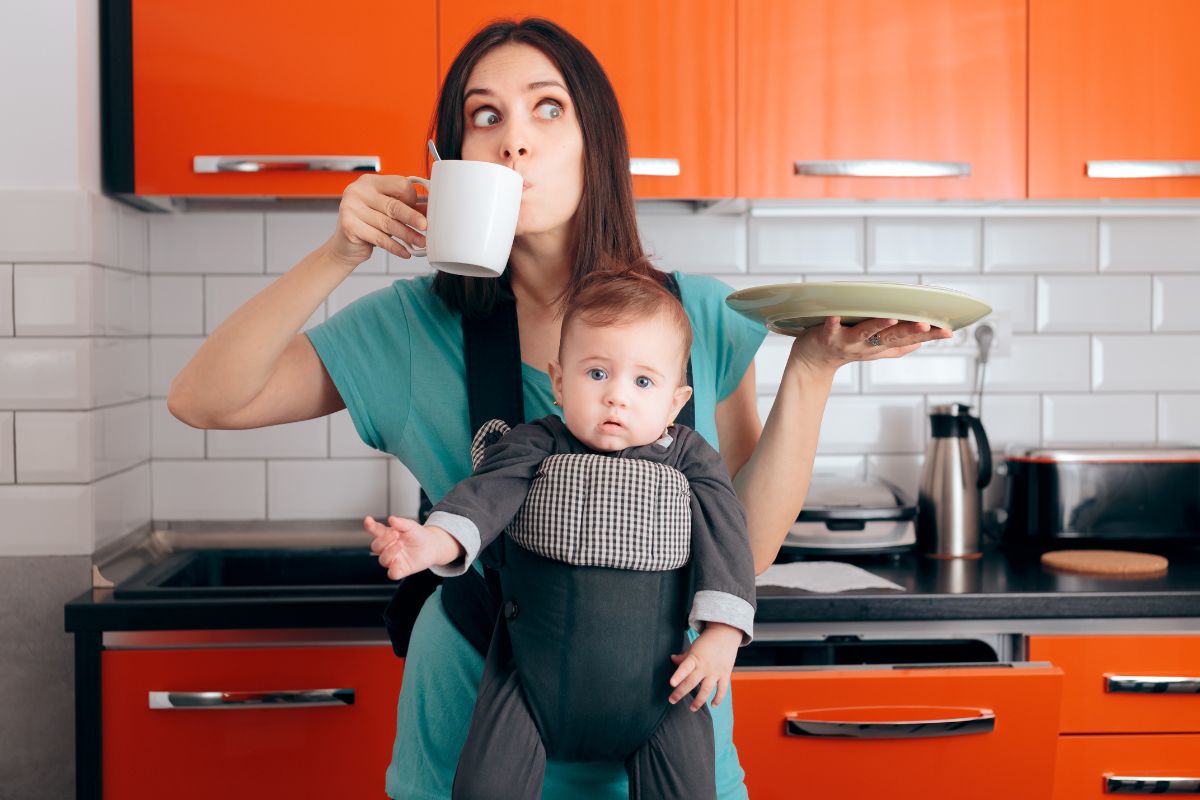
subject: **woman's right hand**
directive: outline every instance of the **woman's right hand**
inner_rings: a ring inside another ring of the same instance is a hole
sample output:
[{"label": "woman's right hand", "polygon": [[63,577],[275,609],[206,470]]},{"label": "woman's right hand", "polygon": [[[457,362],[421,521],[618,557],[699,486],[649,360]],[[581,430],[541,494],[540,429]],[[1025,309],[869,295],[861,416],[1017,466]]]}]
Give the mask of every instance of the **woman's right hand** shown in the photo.
[{"label": "woman's right hand", "polygon": [[402,240],[414,247],[425,247],[426,217],[417,209],[418,197],[410,181],[402,176],[365,174],[358,178],[344,190],[340,204],[336,231],[329,242],[330,251],[335,258],[353,268],[370,258],[373,248],[380,247],[401,258],[409,258],[412,254],[396,240]]}]

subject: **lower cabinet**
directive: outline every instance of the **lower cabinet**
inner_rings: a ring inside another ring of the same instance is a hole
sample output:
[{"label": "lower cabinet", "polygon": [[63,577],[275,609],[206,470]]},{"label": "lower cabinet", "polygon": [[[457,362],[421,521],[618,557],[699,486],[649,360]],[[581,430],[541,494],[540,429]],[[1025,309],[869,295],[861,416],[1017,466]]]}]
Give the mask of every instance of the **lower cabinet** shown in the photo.
[{"label": "lower cabinet", "polygon": [[394,739],[395,709],[404,664],[387,645],[349,646],[208,647],[191,649],[106,650],[102,653],[103,753],[103,797],[124,800],[211,800],[215,798],[382,798],[385,773]]},{"label": "lower cabinet", "polygon": [[1054,800],[1090,800],[1110,797],[1114,794],[1181,794],[1195,796],[1200,793],[1200,735],[1073,735],[1060,737],[1054,786]]},{"label": "lower cabinet", "polygon": [[1055,667],[1016,663],[982,667],[878,667],[801,670],[747,670],[734,672],[735,723],[734,736],[750,796],[756,800],[779,798],[888,798],[892,800],[951,798],[958,800],[1051,799],[1063,673]]}]

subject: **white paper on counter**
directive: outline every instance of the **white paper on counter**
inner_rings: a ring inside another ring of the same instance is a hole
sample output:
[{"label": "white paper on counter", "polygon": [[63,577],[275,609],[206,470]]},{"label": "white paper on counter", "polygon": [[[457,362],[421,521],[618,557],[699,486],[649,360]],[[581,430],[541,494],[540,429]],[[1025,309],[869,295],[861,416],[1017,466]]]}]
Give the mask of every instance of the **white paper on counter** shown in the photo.
[{"label": "white paper on counter", "polygon": [[756,586],[766,585],[800,589],[816,593],[832,593],[862,589],[887,589],[905,591],[903,587],[851,564],[827,561],[774,564],[756,578]]}]

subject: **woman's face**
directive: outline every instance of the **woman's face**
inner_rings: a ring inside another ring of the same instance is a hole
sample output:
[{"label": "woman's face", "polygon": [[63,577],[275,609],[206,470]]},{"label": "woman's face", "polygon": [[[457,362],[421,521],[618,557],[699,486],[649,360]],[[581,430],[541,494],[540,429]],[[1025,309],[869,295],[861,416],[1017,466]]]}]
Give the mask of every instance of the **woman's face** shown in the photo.
[{"label": "woman's face", "polygon": [[500,163],[521,173],[525,181],[516,234],[542,233],[562,228],[571,220],[579,204],[583,187],[583,140],[572,98],[568,95],[562,75],[551,60],[537,48],[522,44],[505,44],[490,51],[474,67],[465,89],[463,159]]}]

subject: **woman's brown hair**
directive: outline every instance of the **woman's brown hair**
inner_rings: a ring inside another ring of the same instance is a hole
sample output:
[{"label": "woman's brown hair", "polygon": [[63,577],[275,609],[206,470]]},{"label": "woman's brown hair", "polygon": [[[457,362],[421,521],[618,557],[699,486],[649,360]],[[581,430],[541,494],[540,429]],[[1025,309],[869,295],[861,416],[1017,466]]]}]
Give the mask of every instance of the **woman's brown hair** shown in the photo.
[{"label": "woman's brown hair", "polygon": [[[463,47],[451,65],[440,91],[431,133],[443,158],[461,159],[464,130],[464,98],[467,82],[478,61],[495,47],[510,43],[530,45],[543,53],[560,69],[575,107],[583,141],[583,191],[573,222],[571,272],[567,287],[558,299],[560,308],[575,294],[588,273],[605,265],[622,263],[662,284],[664,276],[645,261],[638,233],[625,127],[616,95],[604,70],[587,47],[564,29],[547,19],[529,18],[519,21],[499,20],[483,28]],[[499,280],[436,273],[432,289],[450,309],[469,317],[489,314],[501,292],[511,296],[508,270]]]}]

